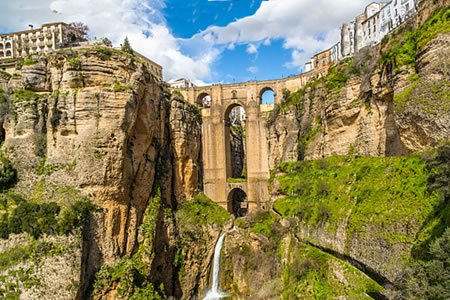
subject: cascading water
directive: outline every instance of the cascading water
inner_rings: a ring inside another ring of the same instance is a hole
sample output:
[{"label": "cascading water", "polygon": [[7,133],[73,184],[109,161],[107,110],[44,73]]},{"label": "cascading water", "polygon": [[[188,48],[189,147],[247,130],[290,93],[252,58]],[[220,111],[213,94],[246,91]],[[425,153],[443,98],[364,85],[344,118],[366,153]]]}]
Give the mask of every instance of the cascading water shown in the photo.
[{"label": "cascading water", "polygon": [[221,251],[223,244],[225,234],[223,234],[219,239],[215,247],[213,266],[213,279],[211,289],[207,291],[205,298],[202,300],[213,300],[220,299],[224,297],[228,296],[228,294],[221,292],[219,286],[220,265],[220,261]]}]

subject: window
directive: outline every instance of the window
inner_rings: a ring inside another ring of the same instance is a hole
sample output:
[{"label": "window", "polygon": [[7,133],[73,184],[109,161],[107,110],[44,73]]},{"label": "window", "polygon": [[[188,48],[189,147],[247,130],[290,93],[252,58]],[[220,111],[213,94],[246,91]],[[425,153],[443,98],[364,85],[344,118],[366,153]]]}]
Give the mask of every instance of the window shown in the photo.
[{"label": "window", "polygon": [[374,32],[375,34],[376,30],[376,25],[374,25],[373,33]]}]

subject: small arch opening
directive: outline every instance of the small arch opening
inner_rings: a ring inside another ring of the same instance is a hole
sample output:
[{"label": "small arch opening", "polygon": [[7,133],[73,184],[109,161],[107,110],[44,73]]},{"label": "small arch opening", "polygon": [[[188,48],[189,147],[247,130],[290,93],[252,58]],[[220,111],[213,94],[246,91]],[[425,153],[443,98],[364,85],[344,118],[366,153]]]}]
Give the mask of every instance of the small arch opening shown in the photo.
[{"label": "small arch opening", "polygon": [[211,96],[209,94],[205,93],[201,93],[197,98],[196,102],[197,106],[206,108],[211,107]]},{"label": "small arch opening", "polygon": [[267,87],[263,89],[262,89],[260,93],[261,104],[275,104],[275,94],[273,90],[271,88]]},{"label": "small arch opening", "polygon": [[245,192],[241,189],[239,188],[235,188],[229,193],[228,198],[228,203],[227,207],[229,212],[233,214],[236,217],[243,217],[248,214],[248,207],[247,196]]},{"label": "small arch opening", "polygon": [[11,47],[11,43],[6,43],[6,44],[5,48],[8,49],[12,48]]},{"label": "small arch opening", "polygon": [[11,51],[7,51],[6,53],[6,57],[8,57],[12,56],[12,55]]},{"label": "small arch opening", "polygon": [[245,137],[246,125],[246,116],[244,108],[238,104],[233,104],[228,107],[225,113],[225,129],[226,163],[226,173],[227,179],[243,179],[247,178],[246,151],[246,141]]}]

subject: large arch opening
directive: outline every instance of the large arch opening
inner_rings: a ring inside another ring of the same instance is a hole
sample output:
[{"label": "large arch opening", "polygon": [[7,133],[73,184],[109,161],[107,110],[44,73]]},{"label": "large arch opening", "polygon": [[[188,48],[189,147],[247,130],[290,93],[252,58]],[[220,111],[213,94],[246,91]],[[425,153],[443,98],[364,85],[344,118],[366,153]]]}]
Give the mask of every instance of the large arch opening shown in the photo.
[{"label": "large arch opening", "polygon": [[245,133],[246,117],[244,108],[238,104],[232,104],[227,109],[225,113],[225,129],[226,163],[226,176],[228,182],[245,181],[247,177],[246,150]]},{"label": "large arch opening", "polygon": [[199,107],[203,107],[207,108],[211,106],[211,98],[209,94],[205,93],[201,93],[197,98],[196,101],[196,105]]},{"label": "large arch opening", "polygon": [[275,94],[271,87],[264,87],[260,92],[260,98],[261,104],[275,104]]},{"label": "large arch opening", "polygon": [[233,214],[236,217],[244,217],[248,212],[248,207],[247,196],[245,192],[241,189],[239,188],[235,188],[229,193],[228,198],[227,207],[229,212]]}]

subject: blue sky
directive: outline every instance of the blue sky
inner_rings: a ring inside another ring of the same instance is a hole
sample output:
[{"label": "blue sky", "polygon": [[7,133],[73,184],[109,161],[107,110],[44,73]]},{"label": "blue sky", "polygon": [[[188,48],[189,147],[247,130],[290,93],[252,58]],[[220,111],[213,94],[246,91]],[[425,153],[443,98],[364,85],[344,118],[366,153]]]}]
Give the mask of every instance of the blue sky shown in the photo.
[{"label": "blue sky", "polygon": [[305,62],[314,54],[331,46],[338,41],[340,24],[349,21],[362,12],[365,6],[371,2],[367,0],[260,0],[196,0],[190,1],[170,0],[15,0],[3,3],[0,13],[0,33],[25,30],[28,24],[33,24],[38,27],[42,24],[58,21],[71,22],[80,21],[90,26],[90,37],[109,37],[115,45],[119,45],[127,35],[132,47],[163,66],[165,81],[182,77],[190,79],[197,84],[227,83],[280,78],[303,72]]}]

